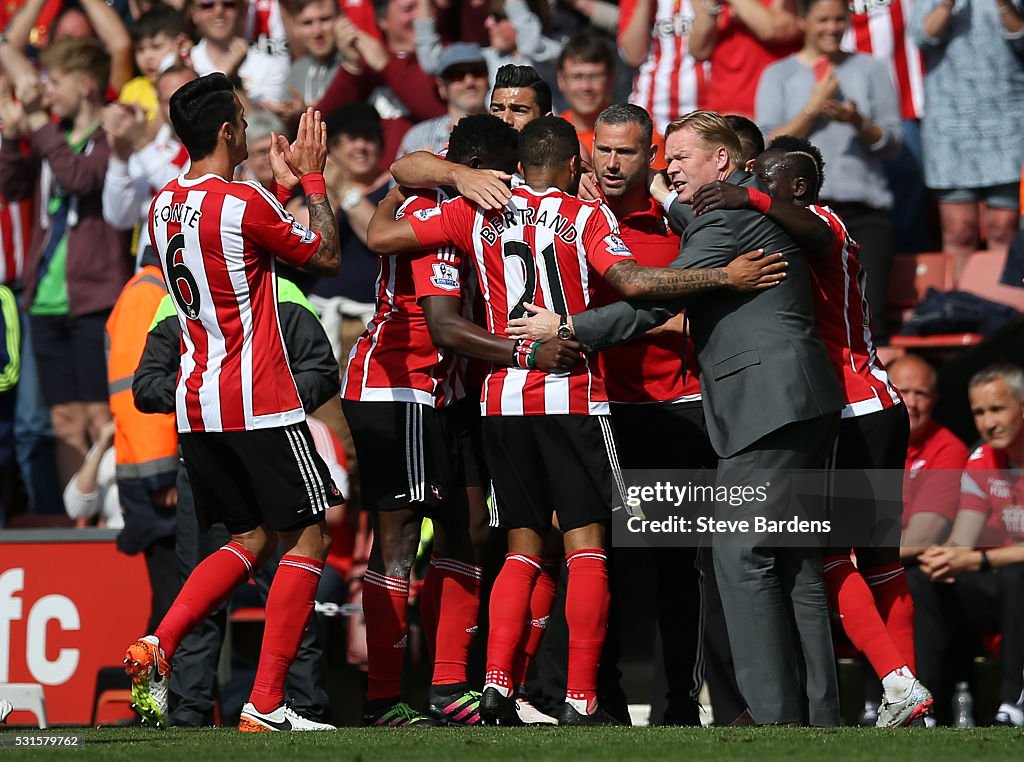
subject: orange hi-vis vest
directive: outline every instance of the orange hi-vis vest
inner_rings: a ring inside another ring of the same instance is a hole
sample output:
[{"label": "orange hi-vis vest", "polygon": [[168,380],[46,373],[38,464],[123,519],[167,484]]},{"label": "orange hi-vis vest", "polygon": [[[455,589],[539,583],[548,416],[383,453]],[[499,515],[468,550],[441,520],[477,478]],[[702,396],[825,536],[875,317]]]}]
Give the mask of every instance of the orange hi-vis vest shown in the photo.
[{"label": "orange hi-vis vest", "polygon": [[161,268],[148,264],[137,272],[123,288],[106,324],[109,396],[110,406],[115,422],[115,450],[117,478],[148,480],[176,472],[178,465],[178,442],[174,414],[145,414],[136,410],[132,390],[132,381],[142,356],[152,319],[167,292]]}]

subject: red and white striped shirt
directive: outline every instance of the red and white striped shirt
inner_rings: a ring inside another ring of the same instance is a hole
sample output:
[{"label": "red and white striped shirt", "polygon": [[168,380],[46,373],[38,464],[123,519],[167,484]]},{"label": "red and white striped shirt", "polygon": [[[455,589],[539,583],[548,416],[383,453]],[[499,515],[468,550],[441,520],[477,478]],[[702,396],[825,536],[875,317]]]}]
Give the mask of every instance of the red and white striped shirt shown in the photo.
[{"label": "red and white striped shirt", "polygon": [[[511,199],[502,211],[486,212],[461,198],[445,202],[437,210],[423,210],[408,216],[416,235],[424,249],[450,244],[472,256],[485,306],[486,327],[494,334],[504,335],[509,319],[524,315],[523,302],[532,302],[564,315],[585,311],[592,297],[594,273],[602,277],[613,264],[634,258],[619,236],[616,218],[602,202],[582,200],[554,188],[540,193],[524,185],[513,190]],[[554,374],[518,368],[493,367],[483,386],[481,405],[483,415],[608,414],[607,395],[597,365],[587,358],[568,374]]]},{"label": "red and white striped shirt", "polygon": [[282,15],[279,0],[252,0],[248,5],[247,15],[244,24],[244,37],[263,52],[273,55],[288,55],[288,50],[286,29]]},{"label": "red and white striped shirt", "polygon": [[[446,355],[432,343],[424,313],[418,302],[417,281],[436,274],[452,293],[459,295],[457,256],[448,246],[411,256],[381,257],[377,284],[376,311],[367,328],[353,346],[342,383],[342,397],[353,401],[376,402],[411,402],[424,405],[442,407],[464,396],[453,353]],[[407,200],[395,217],[399,219],[424,210],[435,210],[447,196],[440,191],[424,191]]]},{"label": "red and white striped shirt", "polygon": [[829,257],[809,259],[815,287],[813,292],[817,325],[843,389],[846,404],[842,412],[843,419],[879,411],[902,403],[902,399],[877,356],[872,336],[870,309],[864,295],[865,275],[857,257],[860,246],[850,236],[840,217],[828,207],[813,205],[809,209],[831,227],[836,242]]},{"label": "red and white striped shirt", "polygon": [[920,119],[924,113],[924,65],[922,55],[909,33],[909,24],[915,0],[849,0],[851,22],[844,37],[842,45],[844,50],[871,55],[885,63],[889,68],[900,102],[902,119]]},{"label": "red and white striped shirt", "polygon": [[230,182],[210,174],[195,179],[175,178],[156,195],[150,211],[150,235],[175,302],[182,331],[182,359],[176,393],[177,424],[179,432],[212,432],[260,429],[292,424],[306,419],[291,372],[278,317],[274,257],[297,267],[303,266],[319,247],[320,235],[295,222],[271,194],[254,182]]},{"label": "red and white striped shirt", "polygon": [[31,238],[33,226],[33,201],[29,199],[19,202],[9,202],[0,196],[0,284],[15,288],[21,285],[26,257],[26,250]]},{"label": "red and white striped shirt", "polygon": [[[651,40],[647,56],[638,69],[629,102],[642,107],[650,113],[658,131],[663,132],[669,123],[680,116],[702,107],[709,78],[710,63],[697,61],[688,53],[688,39],[694,18],[692,0],[655,0],[649,22],[651,27]],[[620,37],[632,18],[637,4],[636,0],[621,0],[618,32]]]}]

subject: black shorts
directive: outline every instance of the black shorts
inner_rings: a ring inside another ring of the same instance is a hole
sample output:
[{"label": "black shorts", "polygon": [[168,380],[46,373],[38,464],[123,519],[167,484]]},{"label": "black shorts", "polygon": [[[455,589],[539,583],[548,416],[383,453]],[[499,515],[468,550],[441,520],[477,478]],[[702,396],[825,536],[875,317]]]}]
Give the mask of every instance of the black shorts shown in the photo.
[{"label": "black shorts", "polygon": [[479,391],[467,392],[467,396],[441,411],[445,436],[448,442],[448,451],[452,454],[453,466],[454,487],[486,487],[489,482],[486,465],[484,461],[479,396]]},{"label": "black shorts", "polygon": [[612,511],[622,508],[623,485],[614,445],[611,422],[608,416],[562,415],[543,416],[484,416],[482,425],[485,457],[492,483],[491,525],[507,529],[530,527],[541,529],[550,526],[552,513],[556,513],[562,532],[592,524],[611,521]]},{"label": "black shorts", "polygon": [[105,343],[105,327],[110,311],[106,310],[81,316],[61,315],[30,315],[33,353],[36,359],[40,384],[45,402],[49,406],[74,402],[106,402],[108,398],[108,386]]},{"label": "black shorts", "polygon": [[849,548],[846,544],[847,538],[855,538],[858,561],[864,568],[898,561],[899,528],[902,524],[902,503],[903,473],[909,438],[909,419],[905,404],[900,404],[879,411],[842,419],[828,465],[833,471],[829,497],[832,533],[837,542],[830,550],[845,553]]},{"label": "black shorts", "polygon": [[452,463],[439,411],[432,407],[410,402],[365,402],[342,399],[342,408],[355,445],[363,505],[370,510],[388,511],[412,507],[423,511],[433,511],[447,499],[453,484]]},{"label": "black shorts", "polygon": [[301,529],[324,520],[327,508],[344,503],[344,497],[333,482],[328,468],[317,452],[306,422],[288,426],[244,431],[183,433],[179,435],[180,448],[193,491],[197,518],[204,531],[216,522],[223,522],[231,534],[240,534],[264,525],[273,530],[288,531]]}]

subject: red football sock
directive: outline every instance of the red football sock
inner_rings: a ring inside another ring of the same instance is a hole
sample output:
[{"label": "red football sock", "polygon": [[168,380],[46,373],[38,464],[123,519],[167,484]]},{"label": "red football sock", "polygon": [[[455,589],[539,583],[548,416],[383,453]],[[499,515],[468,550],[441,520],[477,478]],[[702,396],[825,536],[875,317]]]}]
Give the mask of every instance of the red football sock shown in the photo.
[{"label": "red football sock", "polygon": [[433,659],[435,655],[437,630],[440,612],[444,580],[442,572],[437,568],[438,556],[432,555],[430,565],[419,596],[419,612],[429,657]]},{"label": "red football sock", "polygon": [[567,554],[568,574],[565,614],[569,635],[568,666],[566,688],[566,698],[586,702],[589,706],[596,706],[597,690],[597,676],[601,653],[606,633],[610,596],[608,588],[607,557],[603,549],[581,549]]},{"label": "red football sock", "polygon": [[480,599],[480,587],[481,567],[449,558],[439,558],[437,562],[437,570],[442,574],[443,584],[437,624],[436,650],[432,685],[448,685],[467,681],[466,668],[469,651],[476,633],[477,621]]},{"label": "red football sock", "polygon": [[401,696],[401,677],[407,642],[407,626],[406,615],[409,593],[409,579],[390,577],[369,570],[364,574],[363,597],[363,609],[365,614],[368,673],[368,684],[367,697],[370,701],[395,698]]},{"label": "red football sock", "polygon": [[312,558],[295,555],[286,555],[281,558],[267,597],[265,627],[259,662],[249,701],[261,712],[272,712],[284,703],[284,690],[287,673],[294,659],[313,612],[316,593],[321,577],[324,562]]},{"label": "red football sock", "polygon": [[530,625],[525,635],[525,642],[516,651],[512,675],[514,687],[518,688],[525,684],[527,672],[532,659],[536,654],[547,627],[548,619],[555,599],[557,567],[553,568],[549,563],[545,563],[541,573],[537,578],[530,601]]},{"label": "red football sock", "polygon": [[839,616],[845,633],[852,643],[868,660],[880,678],[905,665],[907,661],[893,642],[877,609],[869,587],[849,556],[850,555],[829,557],[824,560],[824,580],[830,603]]},{"label": "red football sock", "polygon": [[488,636],[486,684],[494,685],[503,690],[506,696],[510,695],[516,686],[512,684],[511,673],[515,653],[526,627],[532,591],[541,569],[541,559],[536,557],[509,553],[493,585],[490,600],[490,630]]},{"label": "red football sock", "polygon": [[232,591],[250,577],[256,565],[255,556],[239,543],[232,541],[209,555],[192,571],[172,605],[154,633],[164,651],[166,658],[170,660],[182,639],[226,599]]},{"label": "red football sock", "polygon": [[902,656],[906,665],[910,667],[911,671],[916,671],[916,660],[914,642],[914,604],[908,585],[904,569],[900,563],[866,569],[864,575],[869,586],[878,611],[885,623],[886,630]]}]

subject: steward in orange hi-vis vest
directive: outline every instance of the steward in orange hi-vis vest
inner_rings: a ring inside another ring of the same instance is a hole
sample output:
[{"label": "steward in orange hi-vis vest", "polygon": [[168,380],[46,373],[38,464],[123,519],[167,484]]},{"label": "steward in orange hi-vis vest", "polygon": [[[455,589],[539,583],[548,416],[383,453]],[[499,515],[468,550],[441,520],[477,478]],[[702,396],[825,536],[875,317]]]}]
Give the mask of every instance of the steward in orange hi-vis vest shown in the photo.
[{"label": "steward in orange hi-vis vest", "polygon": [[139,270],[123,289],[106,324],[108,364],[109,400],[116,427],[114,440],[117,479],[125,521],[125,529],[118,538],[118,549],[130,554],[141,552],[156,540],[173,535],[175,530],[174,501],[168,503],[169,493],[176,483],[178,464],[178,442],[174,416],[166,414],[146,414],[136,410],[132,390],[132,381],[142,355],[151,322],[167,292],[161,268],[147,264]]}]

